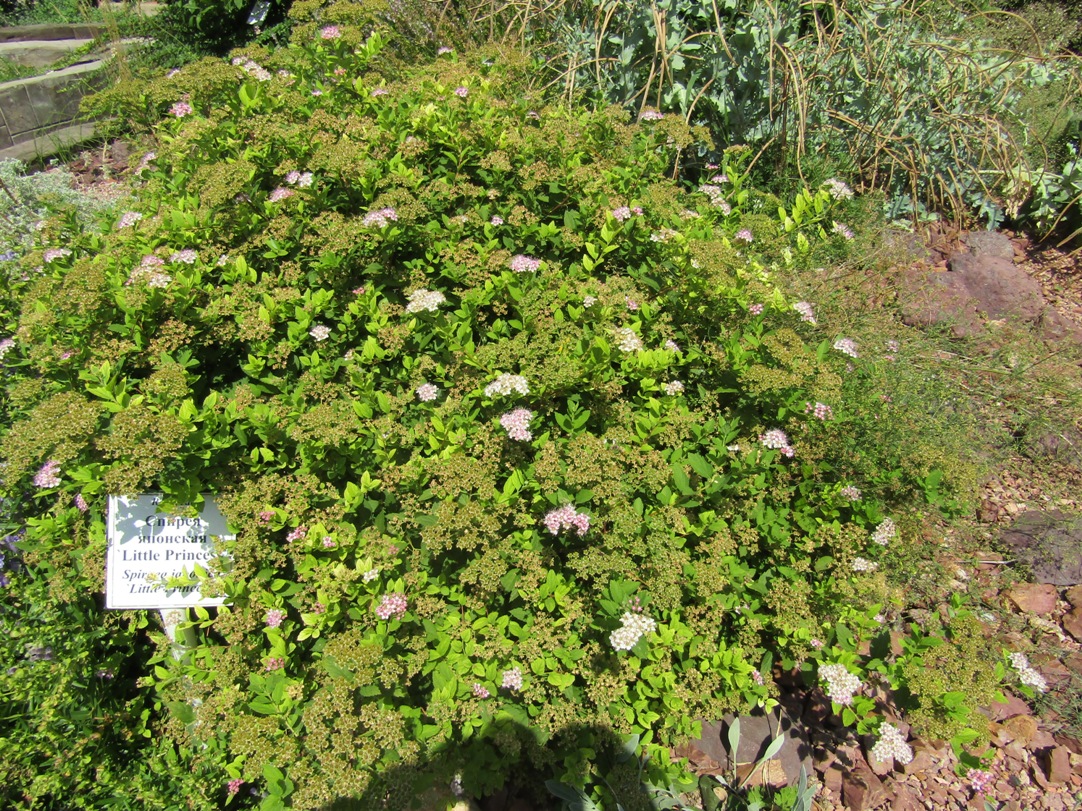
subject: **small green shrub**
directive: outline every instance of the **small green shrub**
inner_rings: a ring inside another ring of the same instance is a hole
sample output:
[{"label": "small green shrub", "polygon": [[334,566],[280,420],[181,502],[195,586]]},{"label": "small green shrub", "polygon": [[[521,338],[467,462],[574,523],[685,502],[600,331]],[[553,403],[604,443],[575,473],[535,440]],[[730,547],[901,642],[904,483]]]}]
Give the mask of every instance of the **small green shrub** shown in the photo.
[{"label": "small green shrub", "polygon": [[[903,688],[907,671],[862,644],[884,634],[882,573],[899,553],[930,470],[917,462],[887,479],[822,439],[851,417],[842,391],[870,363],[851,339],[819,333],[813,304],[786,300],[774,272],[843,251],[850,190],[837,180],[784,202],[747,187],[748,149],[731,149],[691,185],[676,184],[703,134],[657,112],[632,125],[617,107],[588,112],[550,105],[531,89],[539,66],[513,51],[441,55],[437,62],[392,79],[380,62],[381,36],[345,24],[346,5],[274,53],[250,47],[229,64],[208,59],[125,95],[159,146],[143,159],[138,203],[98,233],[56,221],[11,274],[0,299],[7,339],[0,453],[8,518],[27,533],[20,547],[58,595],[101,592],[105,495],[160,490],[177,506],[212,492],[237,533],[228,567],[207,573],[202,588],[228,597],[228,608],[192,611],[196,646],[178,659],[162,644],[145,664],[163,745],[203,783],[190,802],[252,802],[241,786],[255,787],[263,808],[325,808],[338,801],[396,808],[455,781],[476,797],[515,779],[539,787],[546,777],[604,796],[596,753],[638,741],[651,784],[669,786],[680,773],[670,747],[697,732],[697,719],[775,703],[774,665],[873,672]],[[874,731],[880,709],[866,699],[845,706],[847,722]],[[143,786],[167,778],[172,767],[143,775]]]}]

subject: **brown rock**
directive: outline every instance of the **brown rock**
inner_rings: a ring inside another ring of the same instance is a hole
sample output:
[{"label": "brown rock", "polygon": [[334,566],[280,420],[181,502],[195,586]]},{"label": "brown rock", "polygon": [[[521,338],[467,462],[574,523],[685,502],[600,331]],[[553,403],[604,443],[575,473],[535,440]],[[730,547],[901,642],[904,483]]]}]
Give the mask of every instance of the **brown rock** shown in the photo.
[{"label": "brown rock", "polygon": [[898,296],[903,321],[909,326],[949,326],[956,337],[971,337],[982,333],[983,327],[973,299],[966,290],[962,281],[953,274],[910,268],[899,277]]},{"label": "brown rock", "polygon": [[921,806],[913,794],[909,787],[898,783],[894,788],[895,796],[890,807],[890,811],[920,811]]},{"label": "brown rock", "polygon": [[1008,597],[1022,612],[1037,614],[1049,614],[1055,609],[1058,595],[1055,587],[1050,584],[1029,583],[1016,585],[1007,592]]},{"label": "brown rock", "polygon": [[1015,522],[1001,533],[1001,541],[1009,549],[1012,556],[1029,567],[1036,581],[1064,587],[1082,583],[1082,515],[1070,514],[1057,510],[1028,510],[1017,518]]},{"label": "brown rock", "polygon": [[843,770],[837,766],[832,766],[825,771],[822,776],[822,780],[824,785],[835,798],[842,798],[843,778]]},{"label": "brown rock", "polygon": [[1012,694],[1007,694],[1007,703],[993,702],[988,709],[987,713],[992,720],[999,721],[1003,721],[1019,715],[1031,715],[1031,710],[1024,700]]},{"label": "brown rock", "polygon": [[1076,585],[1067,589],[1065,595],[1066,600],[1074,609],[1082,608],[1082,585]]},{"label": "brown rock", "polygon": [[914,747],[914,755],[911,761],[903,766],[903,772],[907,775],[912,775],[935,770],[938,766],[939,759],[935,753],[926,748]]},{"label": "brown rock", "polygon": [[866,764],[860,763],[857,767],[845,773],[843,778],[842,793],[843,802],[850,811],[863,811],[874,808],[891,797],[882,782]]},{"label": "brown rock", "polygon": [[1057,746],[1049,750],[1042,760],[1049,784],[1063,784],[1069,782],[1072,772],[1070,761],[1070,752],[1064,747]]},{"label": "brown rock", "polygon": [[1082,758],[1082,741],[1076,738],[1066,735],[1058,734],[1054,736],[1056,744],[1065,747],[1074,756]]},{"label": "brown rock", "polygon": [[889,757],[885,760],[881,760],[873,756],[869,753],[867,757],[867,761],[873,772],[880,777],[884,777],[893,771],[895,763],[893,757]]},{"label": "brown rock", "polygon": [[1062,617],[1061,624],[1065,632],[1078,641],[1082,642],[1082,608],[1076,607]]},{"label": "brown rock", "polygon": [[1029,322],[1035,322],[1046,307],[1039,284],[1023,270],[1015,266],[1012,260],[997,256],[955,253],[949,260],[950,276],[956,276],[966,293],[976,300],[977,308],[993,319],[1016,318]]}]

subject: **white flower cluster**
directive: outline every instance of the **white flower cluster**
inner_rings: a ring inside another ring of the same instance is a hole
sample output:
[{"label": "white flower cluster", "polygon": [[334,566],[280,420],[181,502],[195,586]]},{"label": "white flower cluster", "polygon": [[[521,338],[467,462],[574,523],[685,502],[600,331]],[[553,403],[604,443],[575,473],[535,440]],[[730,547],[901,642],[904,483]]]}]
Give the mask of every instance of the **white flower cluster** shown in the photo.
[{"label": "white flower cluster", "polygon": [[911,748],[906,742],[900,731],[893,724],[883,723],[880,728],[880,737],[870,753],[875,760],[886,761],[891,758],[896,762],[903,765],[910,763],[913,758],[913,752]]},{"label": "white flower cluster", "polygon": [[887,518],[878,525],[871,538],[872,541],[881,546],[887,546],[896,534],[896,527],[892,519]]},{"label": "white flower cluster", "polygon": [[1043,692],[1047,691],[1047,684],[1043,676],[1032,667],[1028,661],[1028,659],[1021,651],[1010,654],[1009,659],[1010,663],[1018,672],[1019,678],[1022,684],[1029,686],[1039,692]]},{"label": "white flower cluster", "polygon": [[419,289],[410,294],[406,308],[406,313],[414,313],[425,311],[433,312],[437,310],[439,306],[446,301],[444,295],[438,291],[432,291],[425,289]]},{"label": "white flower cluster", "polygon": [[622,626],[610,635],[610,642],[616,651],[631,650],[641,638],[656,631],[656,622],[647,616],[630,612],[626,612],[621,619]]},{"label": "white flower cluster", "polygon": [[665,384],[664,389],[667,395],[671,396],[675,396],[683,393],[685,389],[683,383],[677,380],[676,381],[672,381]]},{"label": "white flower cluster", "polygon": [[309,332],[309,334],[316,342],[325,340],[331,335],[331,329],[324,325],[315,325]]},{"label": "white flower cluster", "polygon": [[861,557],[856,557],[851,563],[851,567],[854,572],[874,572],[878,567],[878,563],[870,561]]},{"label": "white flower cluster", "polygon": [[840,704],[847,705],[851,703],[854,694],[861,689],[861,681],[842,664],[823,665],[819,669],[819,675],[826,683],[825,692],[831,700]]},{"label": "white flower cluster", "polygon": [[524,395],[530,394],[528,384],[525,378],[519,375],[512,375],[507,373],[503,373],[484,388],[484,394],[489,397],[500,396],[507,396],[513,393]]},{"label": "white flower cluster", "polygon": [[618,347],[622,352],[629,353],[640,351],[644,348],[643,342],[631,328],[617,328],[616,333],[619,340]]},{"label": "white flower cluster", "polygon": [[831,178],[824,183],[824,185],[831,196],[836,199],[848,199],[853,197],[853,190],[844,182],[835,178]]}]

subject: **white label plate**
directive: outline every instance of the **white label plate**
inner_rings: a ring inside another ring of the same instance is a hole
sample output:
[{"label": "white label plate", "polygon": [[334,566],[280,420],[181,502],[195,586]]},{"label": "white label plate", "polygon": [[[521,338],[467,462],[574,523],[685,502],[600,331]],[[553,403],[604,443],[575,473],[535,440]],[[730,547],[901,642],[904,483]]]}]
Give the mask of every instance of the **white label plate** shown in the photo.
[{"label": "white label plate", "polygon": [[[197,587],[166,589],[162,583],[168,578],[192,573],[194,565],[207,566],[215,557],[213,538],[233,539],[225,520],[210,496],[205,496],[203,510],[198,518],[179,517],[160,511],[161,494],[145,494],[137,496],[109,496],[107,522],[106,607],[112,609],[164,609],[194,606],[219,606],[225,603],[225,597],[204,597]],[[147,582],[148,574],[158,578],[161,583]]]}]

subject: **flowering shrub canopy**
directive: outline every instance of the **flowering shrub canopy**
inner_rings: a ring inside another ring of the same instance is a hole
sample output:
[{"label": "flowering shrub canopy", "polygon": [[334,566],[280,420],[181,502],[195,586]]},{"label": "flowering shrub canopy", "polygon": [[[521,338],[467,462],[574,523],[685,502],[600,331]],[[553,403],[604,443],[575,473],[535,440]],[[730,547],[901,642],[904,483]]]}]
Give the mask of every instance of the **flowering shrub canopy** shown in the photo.
[{"label": "flowering shrub canopy", "polygon": [[[847,416],[840,396],[844,363],[816,333],[812,305],[787,301],[756,252],[772,247],[798,257],[824,240],[837,194],[817,193],[818,216],[788,230],[749,202],[738,151],[701,192],[663,180],[694,135],[674,117],[566,110],[523,91],[533,67],[511,54],[444,60],[394,84],[376,76],[379,36],[353,50],[356,31],[329,23],[300,46],[187,69],[146,91],[161,146],[120,226],[96,233],[55,228],[8,278],[2,301],[6,398],[0,444],[6,517],[73,594],[102,591],[102,568],[72,562],[104,558],[105,495],[159,491],[176,510],[212,492],[237,533],[228,570],[192,570],[204,593],[224,593],[229,606],[192,617],[196,653],[178,658],[164,645],[140,677],[176,719],[165,728],[196,774],[216,775],[217,783],[192,788],[191,805],[205,808],[253,783],[282,807],[317,808],[370,791],[388,770],[442,753],[440,778],[478,794],[498,788],[522,759],[541,773],[585,781],[591,725],[642,741],[653,770],[668,770],[669,747],[697,731],[695,719],[772,703],[771,668],[855,660],[861,628],[879,630],[853,585],[883,554],[882,479],[830,452]],[[819,670],[840,701],[861,684],[837,663]]]}]

